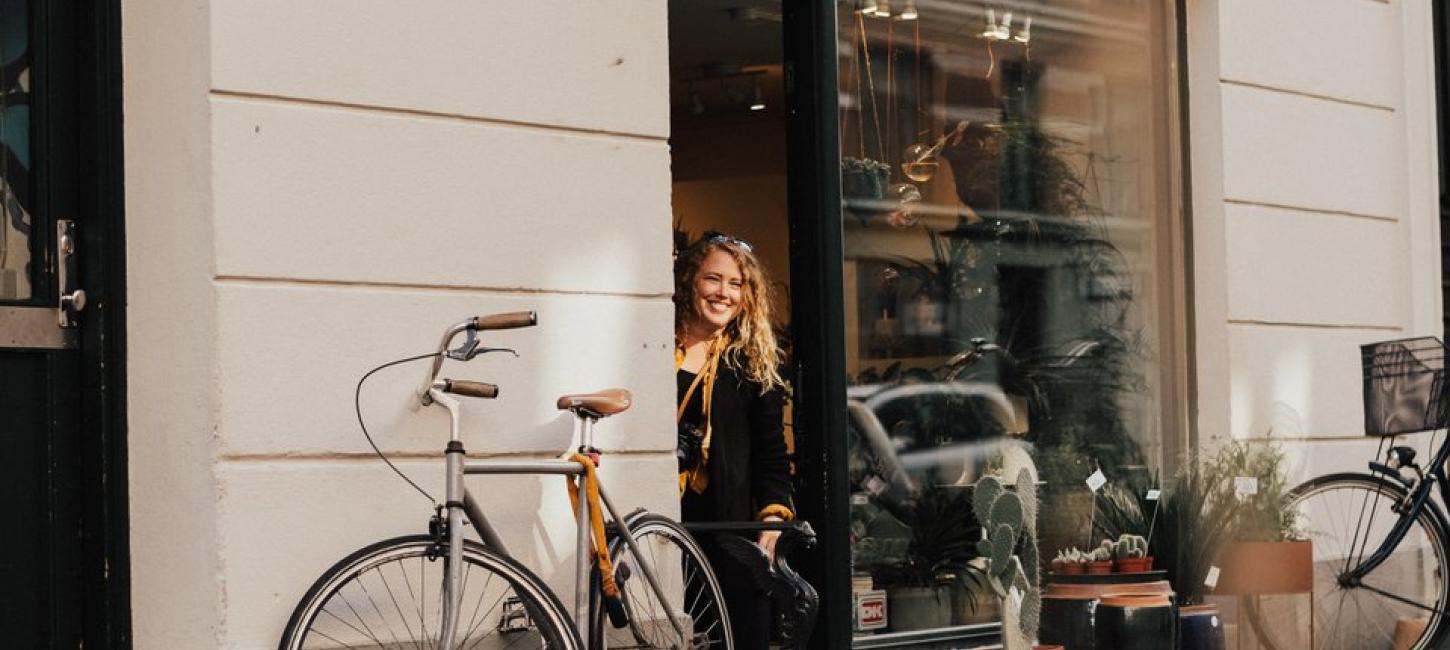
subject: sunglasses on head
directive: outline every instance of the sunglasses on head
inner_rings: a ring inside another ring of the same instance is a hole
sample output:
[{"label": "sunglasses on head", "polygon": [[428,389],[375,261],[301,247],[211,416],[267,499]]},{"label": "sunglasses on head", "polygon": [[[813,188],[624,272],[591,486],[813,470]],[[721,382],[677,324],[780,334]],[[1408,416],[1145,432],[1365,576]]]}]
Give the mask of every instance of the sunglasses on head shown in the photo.
[{"label": "sunglasses on head", "polygon": [[702,239],[707,242],[729,244],[734,245],[749,253],[753,252],[753,246],[748,242],[742,239],[716,231],[707,231],[704,235]]}]

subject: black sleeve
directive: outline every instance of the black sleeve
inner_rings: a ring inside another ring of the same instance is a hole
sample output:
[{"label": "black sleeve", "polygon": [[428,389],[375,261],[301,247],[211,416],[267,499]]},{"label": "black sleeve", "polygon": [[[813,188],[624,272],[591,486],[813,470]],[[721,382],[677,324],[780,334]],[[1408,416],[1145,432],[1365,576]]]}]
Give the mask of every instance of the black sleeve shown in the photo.
[{"label": "black sleeve", "polygon": [[794,509],[791,493],[791,483],[783,423],[784,396],[782,390],[774,389],[759,395],[759,385],[750,382],[747,389],[755,391],[749,415],[752,438],[751,445],[751,484],[754,515],[770,506],[783,506],[793,513]]}]

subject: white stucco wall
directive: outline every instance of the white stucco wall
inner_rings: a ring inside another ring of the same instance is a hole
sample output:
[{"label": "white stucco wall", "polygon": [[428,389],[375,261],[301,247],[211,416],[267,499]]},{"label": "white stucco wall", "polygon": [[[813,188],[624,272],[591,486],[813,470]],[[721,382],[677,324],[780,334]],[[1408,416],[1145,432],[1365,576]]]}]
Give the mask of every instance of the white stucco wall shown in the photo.
[{"label": "white stucco wall", "polygon": [[1188,0],[1188,32],[1194,267],[1199,425],[1201,442],[1271,436],[1286,443],[1299,477],[1345,469],[1363,469],[1375,442],[1363,437],[1358,345],[1379,340],[1441,334],[1431,5],[1429,0]]},{"label": "white stucco wall", "polygon": [[[670,232],[666,23],[664,3],[515,2],[506,13],[487,3],[213,1],[123,4],[126,141],[132,586],[135,648],[273,648],[294,604],[313,579],[337,558],[373,539],[422,530],[429,506],[371,455],[353,417],[353,388],[358,376],[381,362],[432,350],[443,327],[467,315],[537,309],[540,327],[497,334],[489,343],[517,348],[521,358],[492,355],[449,373],[501,384],[501,399],[466,404],[465,442],[472,452],[555,454],[569,446],[570,421],[552,408],[557,394],[623,385],[637,393],[634,409],[601,425],[605,481],[615,475],[615,501],[673,511]],[[560,479],[471,480],[513,548],[562,588],[572,579],[573,527]],[[364,414],[379,443],[427,488],[439,487],[446,416],[408,411],[407,398],[424,369],[419,365],[382,372],[364,390]]]}]

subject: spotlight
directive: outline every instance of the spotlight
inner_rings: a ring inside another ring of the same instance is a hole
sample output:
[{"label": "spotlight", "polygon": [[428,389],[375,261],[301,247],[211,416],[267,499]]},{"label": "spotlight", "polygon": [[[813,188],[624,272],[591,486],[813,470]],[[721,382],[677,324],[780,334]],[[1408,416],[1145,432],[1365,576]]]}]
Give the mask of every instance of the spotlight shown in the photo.
[{"label": "spotlight", "polygon": [[868,15],[876,15],[878,8],[877,0],[860,0],[859,7],[856,12]]},{"label": "spotlight", "polygon": [[898,18],[903,21],[908,21],[917,20],[919,17],[915,0],[905,0],[903,8]]},{"label": "spotlight", "polygon": [[753,95],[753,101],[749,108],[753,111],[765,110],[766,106],[763,100],[763,95],[761,87],[758,81],[754,82]]},{"label": "spotlight", "polygon": [[877,0],[877,5],[873,16],[880,18],[891,18],[891,11],[890,0]]}]

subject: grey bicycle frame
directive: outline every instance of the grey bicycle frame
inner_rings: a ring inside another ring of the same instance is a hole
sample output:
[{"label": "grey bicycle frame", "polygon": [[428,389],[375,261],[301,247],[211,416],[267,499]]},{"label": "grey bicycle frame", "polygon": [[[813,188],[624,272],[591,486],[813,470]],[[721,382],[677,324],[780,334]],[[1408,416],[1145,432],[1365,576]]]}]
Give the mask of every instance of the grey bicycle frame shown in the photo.
[{"label": "grey bicycle frame", "polygon": [[[467,517],[478,532],[485,545],[506,556],[512,557],[479,505],[466,490],[463,476],[474,474],[505,475],[549,475],[578,476],[586,471],[581,464],[571,460],[493,460],[467,461],[459,432],[459,401],[444,391],[447,383],[435,379],[441,364],[435,364],[425,402],[444,406],[450,414],[450,438],[446,451],[446,502],[448,529],[448,564],[445,570],[445,604],[441,638],[442,650],[453,650],[461,597],[460,572],[463,542],[463,517]],[[574,608],[574,622],[582,637],[588,638],[591,618],[590,582],[592,573],[589,500],[585,481],[579,481],[577,518],[576,573]],[[681,622],[681,613],[675,610],[651,564],[638,550],[626,520],[616,508],[602,485],[599,489],[600,500],[618,529],[620,536],[659,602],[669,609],[666,617],[682,638],[686,633]],[[582,447],[592,448],[595,419],[582,415],[576,419],[576,433]],[[452,329],[444,339],[444,349],[456,332]]]}]

